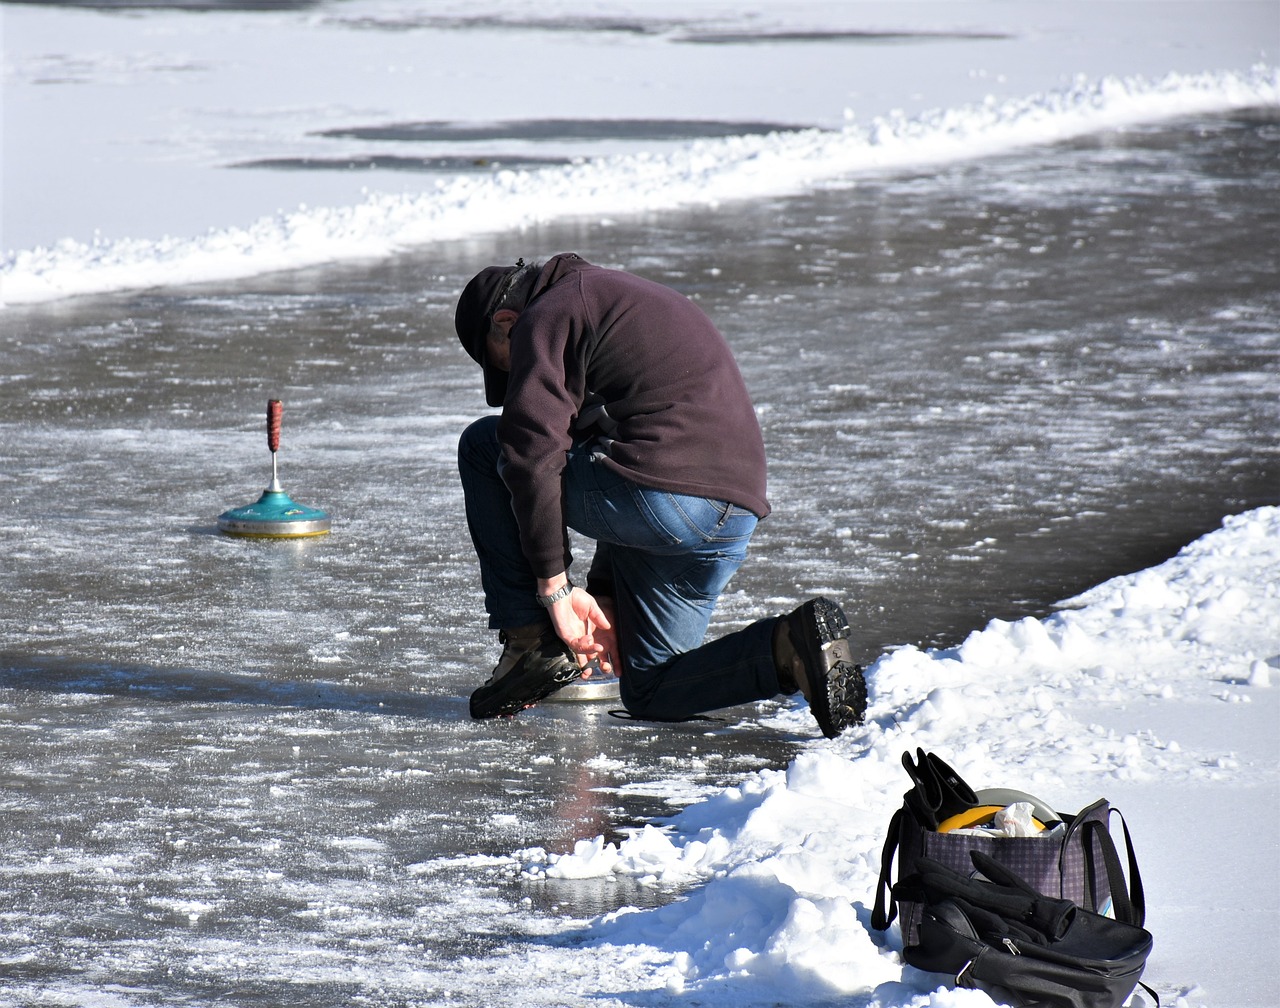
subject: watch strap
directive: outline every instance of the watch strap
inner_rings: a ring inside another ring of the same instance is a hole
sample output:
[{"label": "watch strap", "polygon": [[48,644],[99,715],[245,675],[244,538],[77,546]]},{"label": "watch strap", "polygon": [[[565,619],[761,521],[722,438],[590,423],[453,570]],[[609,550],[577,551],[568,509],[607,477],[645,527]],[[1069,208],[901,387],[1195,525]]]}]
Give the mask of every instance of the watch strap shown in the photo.
[{"label": "watch strap", "polygon": [[549,608],[558,602],[568,597],[571,593],[574,586],[571,582],[566,582],[566,584],[548,595],[535,595],[536,601],[545,608]]}]

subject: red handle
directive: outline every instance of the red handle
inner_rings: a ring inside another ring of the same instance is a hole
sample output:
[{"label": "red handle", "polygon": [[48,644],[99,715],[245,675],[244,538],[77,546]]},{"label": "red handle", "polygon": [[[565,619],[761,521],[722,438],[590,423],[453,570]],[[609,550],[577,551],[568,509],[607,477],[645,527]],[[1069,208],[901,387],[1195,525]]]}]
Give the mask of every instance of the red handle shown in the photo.
[{"label": "red handle", "polygon": [[272,453],[277,452],[279,448],[283,407],[281,400],[273,399],[267,403],[267,437],[269,449]]}]

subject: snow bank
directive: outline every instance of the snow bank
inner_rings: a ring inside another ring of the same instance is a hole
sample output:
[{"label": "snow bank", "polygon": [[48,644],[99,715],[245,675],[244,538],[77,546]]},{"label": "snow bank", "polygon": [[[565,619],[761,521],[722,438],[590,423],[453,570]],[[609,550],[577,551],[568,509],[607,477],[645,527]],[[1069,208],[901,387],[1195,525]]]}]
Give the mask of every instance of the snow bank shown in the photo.
[{"label": "snow bank", "polygon": [[607,156],[568,166],[451,178],[427,193],[371,194],[357,206],[300,209],[260,220],[248,227],[214,230],[200,237],[82,242],[66,239],[50,247],[8,252],[0,263],[0,305],[39,302],[70,296],[165,285],[226,280],[344,260],[381,257],[419,244],[508,229],[513,223],[659,210],[792,192],[833,179],[981,156],[1014,147],[1054,142],[1102,129],[1233,108],[1280,105],[1280,71],[1261,66],[1248,73],[1170,74],[1155,82],[1138,77],[1104,79],[1014,101],[991,101],[914,116],[885,116],[863,126],[699,141],[668,154]]},{"label": "snow bank", "polygon": [[[1136,727],[1122,733],[1091,722],[1095,714],[1139,702],[1248,703],[1270,684],[1280,661],[1280,508],[1265,508],[1235,517],[1158,567],[1103,583],[1044,620],[994,621],[953,649],[929,652],[905,646],[868,669],[871,699],[867,726],[831,742],[818,742],[783,771],[764,771],[682,810],[662,830],[649,825],[618,845],[586,839],[565,855],[534,848],[515,854],[521,871],[532,880],[624,875],[655,883],[703,882],[686,898],[654,910],[627,909],[596,919],[586,929],[586,940],[600,949],[653,946],[669,956],[655,984],[670,993],[695,992],[725,1004],[859,994],[871,1005],[989,1005],[984,995],[938,989],[939,978],[900,965],[897,928],[883,935],[868,928],[886,823],[909,784],[900,765],[901,754],[920,745],[944,755],[976,787],[1007,786],[1025,789],[1070,812],[1124,784],[1158,781],[1163,789],[1193,782],[1231,783],[1244,772],[1232,752],[1201,751]],[[1127,808],[1139,844],[1193,842],[1164,834]],[[808,711],[798,707],[779,715],[781,724],[804,730]]]}]

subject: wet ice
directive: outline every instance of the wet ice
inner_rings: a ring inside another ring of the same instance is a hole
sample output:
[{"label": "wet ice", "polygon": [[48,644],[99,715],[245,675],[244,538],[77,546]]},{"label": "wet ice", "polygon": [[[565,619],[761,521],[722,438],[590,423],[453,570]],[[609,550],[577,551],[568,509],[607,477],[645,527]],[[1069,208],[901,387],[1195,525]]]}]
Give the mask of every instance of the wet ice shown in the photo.
[{"label": "wet ice", "polygon": [[[1236,798],[1274,809],[1275,772],[1254,742],[1273,721],[1278,645],[1258,626],[1275,602],[1247,562],[1271,556],[1274,521],[1263,512],[1190,550],[1183,565],[1099,588],[1077,619],[1047,616],[1055,601],[1160,561],[1233,514],[1273,503],[1277,482],[1276,113],[1266,109],[1206,112],[948,163],[859,171],[795,193],[665,213],[571,217],[352,264],[175,288],[170,245],[156,244],[120,294],[3,310],[0,421],[2,899],[0,1003],[322,1005],[663,1003],[677,998],[732,1005],[856,997],[886,1006],[960,1003],[907,976],[861,924],[882,827],[899,793],[894,747],[935,743],[976,776],[1012,776],[1066,804],[1105,793],[1135,812],[1143,858],[1160,899],[1153,983],[1188,1004],[1264,1005],[1276,978],[1197,943],[1198,911],[1248,899],[1247,879],[1186,872],[1188,854],[1159,833],[1166,801],[1190,797],[1225,822]],[[503,726],[469,722],[464,697],[492,664],[453,475],[455,434],[481,407],[474,369],[450,335],[451,301],[477,264],[569,249],[664,280],[695,296],[733,340],[766,429],[776,510],[722,607],[718,627],[736,626],[823,590],[846,599],[863,660],[876,661],[880,705],[872,730],[827,746],[792,701],[727,713],[726,723],[662,727],[618,722],[596,707],[547,706]],[[291,493],[332,513],[336,532],[322,543],[249,543],[216,536],[216,514],[257,497],[270,474],[260,415],[267,397],[287,403],[281,474]],[[179,73],[173,62],[97,60],[82,85]],[[1030,732],[993,744],[987,709],[1017,700],[1007,720]],[[1263,873],[1265,853],[1242,841],[1239,860]],[[937,124],[905,116],[903,136]],[[1037,85],[1027,109],[1052,105]],[[1096,80],[1068,94],[1104,95]]]}]

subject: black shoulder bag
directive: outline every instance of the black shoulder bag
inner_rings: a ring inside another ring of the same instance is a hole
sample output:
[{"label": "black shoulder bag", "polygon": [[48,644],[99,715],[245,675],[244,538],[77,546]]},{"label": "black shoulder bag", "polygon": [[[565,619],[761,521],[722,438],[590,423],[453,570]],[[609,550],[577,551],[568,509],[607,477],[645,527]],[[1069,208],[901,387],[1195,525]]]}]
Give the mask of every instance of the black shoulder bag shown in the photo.
[{"label": "black shoulder bag", "polygon": [[916,942],[904,948],[904,959],[917,969],[953,975],[959,987],[979,988],[1014,1003],[1057,1008],[1120,1008],[1138,985],[1152,946],[1152,936],[1140,926],[1087,911],[1069,900],[1045,896],[1004,865],[977,851],[971,853],[973,865],[985,879],[966,876],[930,858],[918,859],[916,872],[894,886],[895,894],[922,907]]}]

